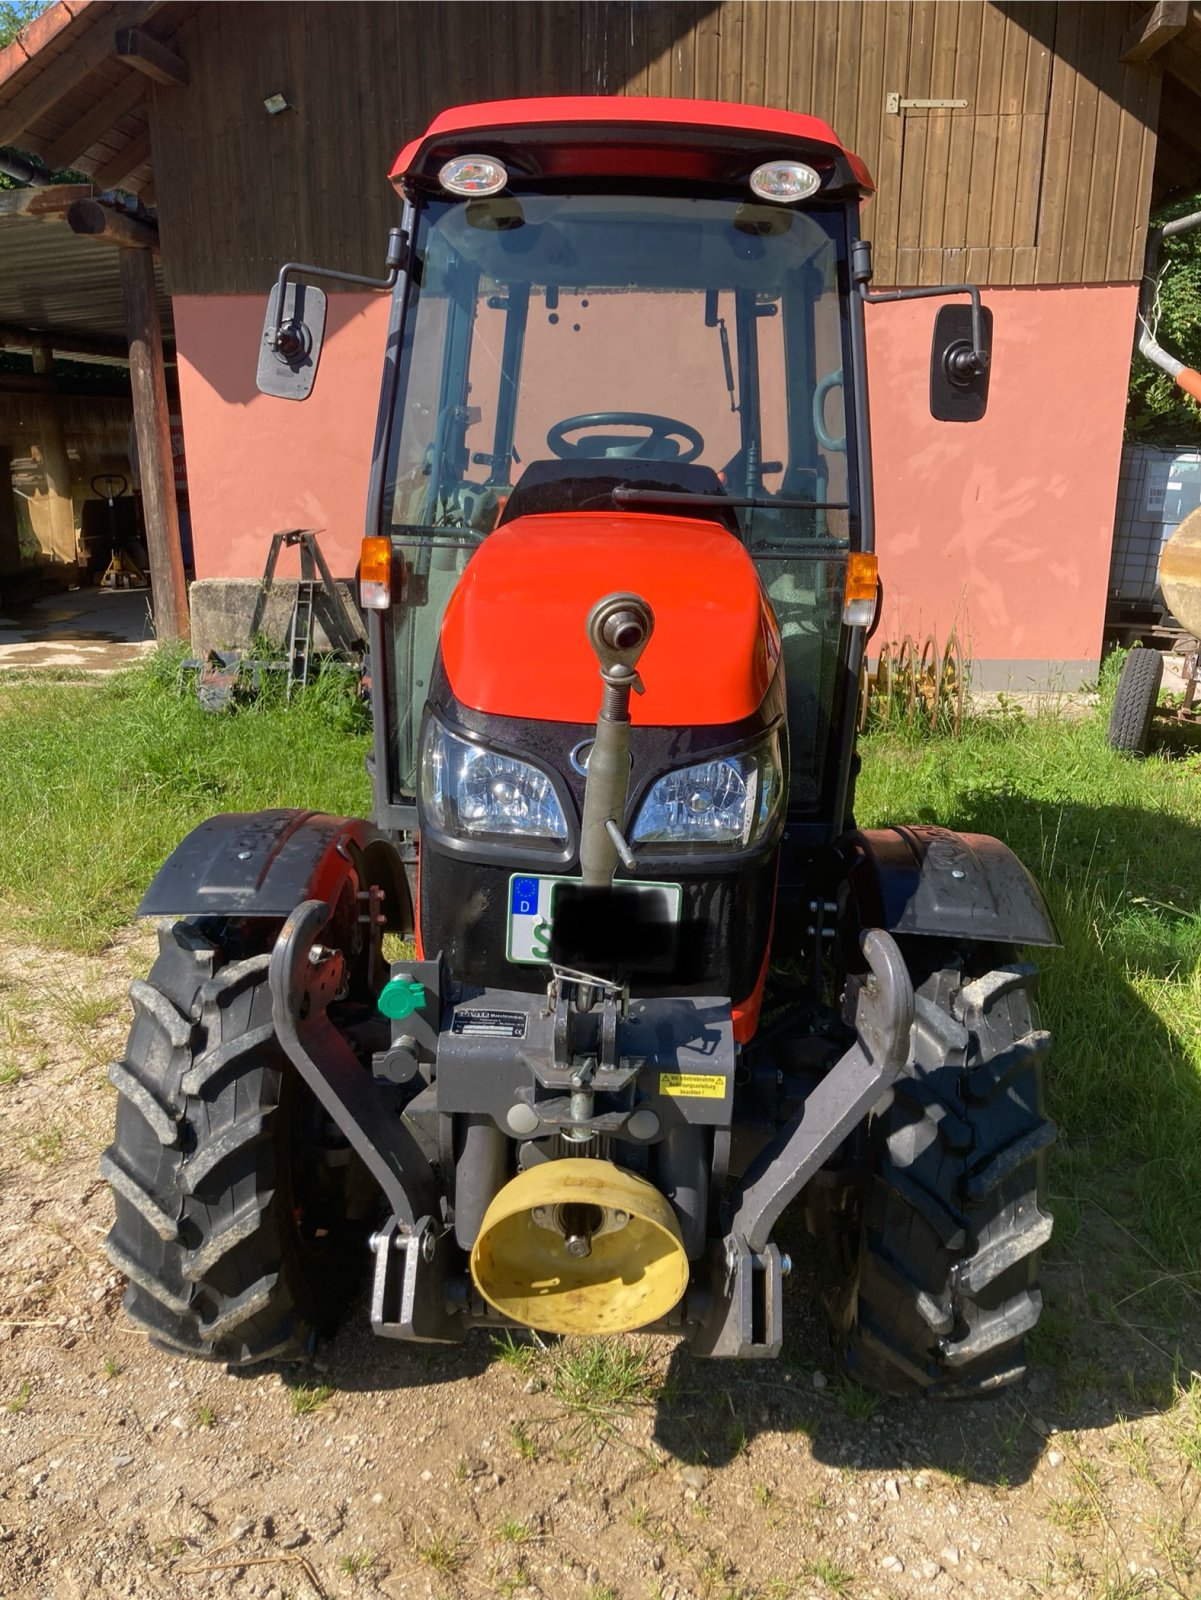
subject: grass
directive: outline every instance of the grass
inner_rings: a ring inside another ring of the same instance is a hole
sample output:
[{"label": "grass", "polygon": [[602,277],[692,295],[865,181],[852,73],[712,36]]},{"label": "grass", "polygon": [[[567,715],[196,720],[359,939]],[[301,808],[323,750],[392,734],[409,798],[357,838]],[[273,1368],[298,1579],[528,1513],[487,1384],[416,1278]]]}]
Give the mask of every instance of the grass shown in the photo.
[{"label": "grass", "polygon": [[495,1535],[498,1540],[508,1543],[519,1544],[527,1542],[531,1536],[531,1529],[526,1521],[509,1516],[505,1516],[496,1526]]},{"label": "grass", "polygon": [[[1112,1233],[1138,1258],[1139,1296],[1150,1281],[1190,1295],[1201,1271],[1201,910],[1201,743],[1195,730],[1166,727],[1159,750],[1144,762],[1118,757],[1106,746],[1104,693],[1115,679],[1112,667],[1105,673],[1101,711],[1078,719],[1015,713],[973,717],[959,738],[921,739],[905,728],[866,736],[856,813],[862,826],[904,821],[941,824],[1004,839],[1042,884],[1063,941],[1062,949],[1040,951],[1042,1021],[1055,1037],[1049,1079],[1050,1110],[1062,1130],[1052,1167],[1052,1188],[1070,1202],[1057,1208],[1058,1239],[1067,1240],[1080,1213],[1104,1214]],[[1119,1313],[1131,1319],[1147,1307],[1137,1298]]]},{"label": "grass", "polygon": [[18,1414],[26,1409],[32,1396],[32,1387],[28,1381],[23,1381],[15,1396],[4,1403],[4,1409],[11,1414]]},{"label": "grass", "polygon": [[338,1565],[340,1571],[348,1576],[356,1576],[370,1567],[375,1559],[375,1551],[369,1548],[360,1548],[339,1558]]},{"label": "grass", "polygon": [[650,1365],[650,1351],[644,1346],[637,1346],[615,1338],[585,1338],[566,1342],[554,1351],[550,1391],[569,1413],[602,1426],[611,1426],[618,1417],[630,1415],[635,1407],[649,1403],[659,1391],[659,1380]]},{"label": "grass", "polygon": [[0,812],[8,821],[0,833],[0,931],[52,947],[84,951],[100,950],[129,918],[164,858],[189,829],[215,812],[295,805],[365,815],[370,792],[362,761],[368,747],[367,713],[336,676],[320,677],[287,708],[280,689],[235,712],[212,715],[176,689],[179,656],[164,650],[137,667],[98,685],[0,683],[0,733],[6,758],[0,766]]},{"label": "grass", "polygon": [[854,1574],[826,1557],[820,1557],[804,1566],[803,1576],[818,1581],[830,1592],[839,1596],[847,1595],[854,1581]]},{"label": "grass", "polygon": [[539,1448],[536,1440],[532,1437],[524,1424],[518,1422],[511,1425],[510,1436],[513,1447],[520,1458],[525,1461],[534,1461],[538,1459],[539,1453]]},{"label": "grass", "polygon": [[25,1153],[32,1159],[46,1165],[56,1165],[62,1161],[64,1133],[62,1127],[54,1126],[31,1137],[25,1144]]},{"label": "grass", "polygon": [[432,1533],[426,1543],[416,1547],[417,1559],[444,1577],[452,1577],[465,1565],[468,1554],[468,1541],[461,1536],[451,1534],[442,1529]]},{"label": "grass", "polygon": [[326,1382],[317,1385],[301,1384],[291,1390],[291,1407],[293,1415],[298,1416],[311,1415],[327,1402],[334,1392],[332,1386]]}]

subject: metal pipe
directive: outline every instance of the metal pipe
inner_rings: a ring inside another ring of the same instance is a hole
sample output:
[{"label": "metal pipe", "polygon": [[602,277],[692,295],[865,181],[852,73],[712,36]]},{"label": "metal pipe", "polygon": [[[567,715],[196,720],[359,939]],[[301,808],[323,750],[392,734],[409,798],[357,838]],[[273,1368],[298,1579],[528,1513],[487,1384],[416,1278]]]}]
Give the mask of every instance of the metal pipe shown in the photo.
[{"label": "metal pipe", "polygon": [[1160,247],[1163,240],[1189,231],[1201,225],[1201,210],[1176,219],[1148,231],[1138,308],[1139,335],[1138,348],[1141,354],[1168,374],[1183,391],[1201,404],[1201,375],[1162,347],[1151,331],[1150,317],[1158,285],[1157,272]]},{"label": "metal pipe", "polygon": [[620,831],[626,807],[630,769],[630,730],[629,707],[631,693],[643,689],[635,667],[654,629],[653,611],[647,602],[635,594],[619,593],[604,597],[593,606],[587,621],[587,636],[599,662],[604,689],[592,748],[589,752],[581,826],[580,862],[582,882],[589,887],[610,886],[620,860],[630,869],[634,859]]}]

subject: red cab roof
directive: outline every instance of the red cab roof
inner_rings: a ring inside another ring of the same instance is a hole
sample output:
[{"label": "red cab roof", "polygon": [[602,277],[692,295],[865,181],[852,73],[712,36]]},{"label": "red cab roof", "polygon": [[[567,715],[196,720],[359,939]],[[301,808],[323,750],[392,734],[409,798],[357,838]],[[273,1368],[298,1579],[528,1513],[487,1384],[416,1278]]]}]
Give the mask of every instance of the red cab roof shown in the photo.
[{"label": "red cab roof", "polygon": [[393,180],[417,188],[435,185],[441,164],[456,154],[478,153],[502,156],[515,179],[601,177],[670,178],[740,183],[761,160],[796,154],[823,173],[823,193],[871,194],[874,186],[864,163],[844,146],[830,126],[814,116],[722,101],[610,96],[529,98],[479,103],[449,109],[434,119],[424,134],[403,147],[390,173]]}]

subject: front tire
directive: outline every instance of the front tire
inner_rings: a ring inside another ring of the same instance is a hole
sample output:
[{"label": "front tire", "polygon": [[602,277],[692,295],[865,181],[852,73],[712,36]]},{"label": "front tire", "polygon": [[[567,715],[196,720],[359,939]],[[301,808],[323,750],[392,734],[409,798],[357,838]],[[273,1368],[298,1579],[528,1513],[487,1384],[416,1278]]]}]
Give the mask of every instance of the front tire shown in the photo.
[{"label": "front tire", "polygon": [[1046,1152],[1056,1132],[1044,1113],[1043,1068],[1050,1037],[1038,1026],[1035,967],[1017,962],[975,972],[958,961],[915,976],[914,1058],[869,1126],[870,1168],[863,1200],[857,1256],[839,1304],[846,1367],[855,1379],[890,1394],[970,1397],[1013,1382],[1024,1375],[1024,1340],[1039,1318],[1038,1259],[1053,1224],[1044,1206]]},{"label": "front tire", "polygon": [[160,1347],[233,1364],[306,1357],[318,1332],[329,1331],[354,1284],[366,1229],[351,1218],[361,1169],[287,1059],[273,1031],[267,973],[271,949],[245,952],[227,931],[210,922],[184,921],[160,930],[160,954],[147,980],[131,987],[135,1016],[124,1056],[108,1073],[119,1093],[114,1141],[101,1159],[101,1174],[112,1188],[116,1216],[105,1245],[110,1261],[129,1279],[124,1308]]}]

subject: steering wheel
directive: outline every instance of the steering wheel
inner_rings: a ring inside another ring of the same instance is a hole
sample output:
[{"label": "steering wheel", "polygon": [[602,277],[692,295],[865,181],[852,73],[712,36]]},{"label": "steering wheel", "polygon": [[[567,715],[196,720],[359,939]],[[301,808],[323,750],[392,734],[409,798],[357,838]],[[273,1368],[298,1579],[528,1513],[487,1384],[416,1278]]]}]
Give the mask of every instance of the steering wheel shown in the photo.
[{"label": "steering wheel", "polygon": [[846,451],[846,434],[836,437],[830,435],[825,426],[825,407],[826,397],[832,389],[843,387],[843,371],[839,368],[826,373],[816,385],[813,401],[813,417],[814,431],[819,445],[828,453],[842,453]]},{"label": "steering wheel", "polygon": [[[649,460],[670,460],[685,464],[696,460],[705,449],[705,440],[699,431],[688,423],[664,415],[631,411],[605,411],[572,416],[557,423],[547,432],[547,446],[560,459],[631,458]],[[598,434],[569,443],[565,436],[581,429],[595,430],[616,426],[638,427],[646,430],[645,436],[632,438],[621,434]],[[673,434],[685,442],[683,451],[672,439]]]}]

